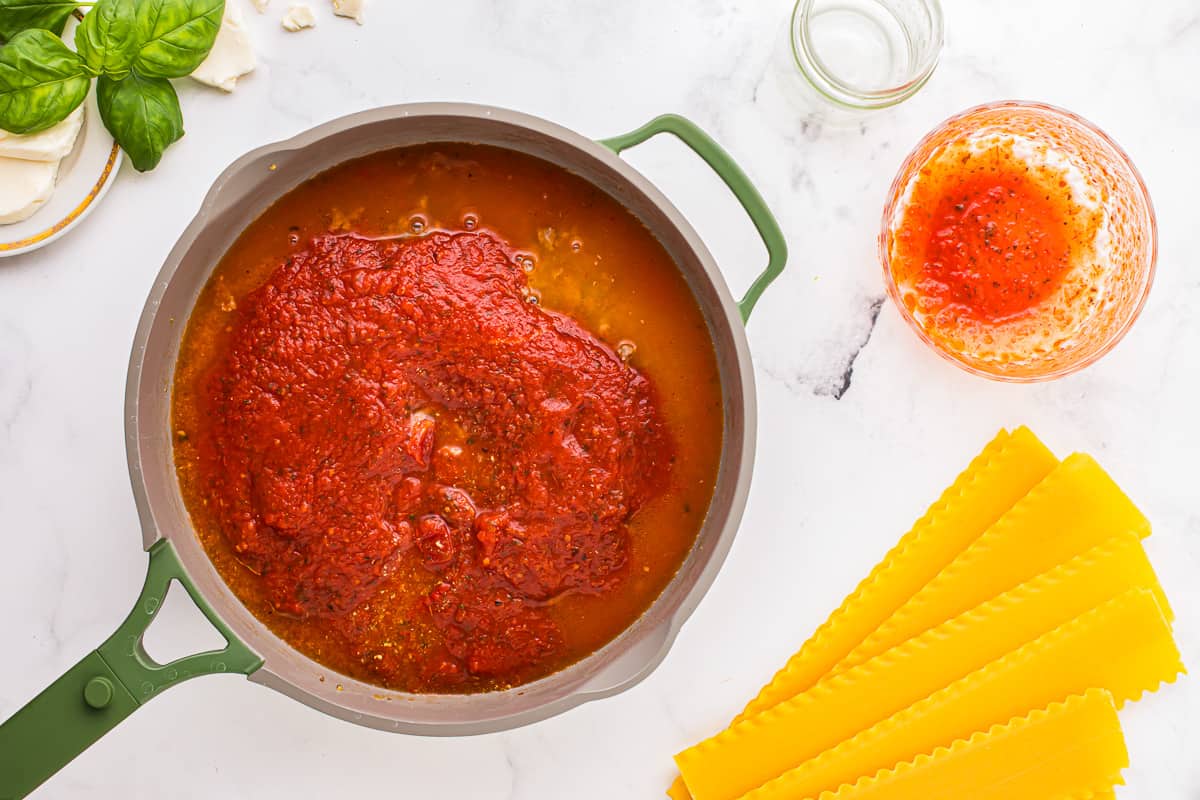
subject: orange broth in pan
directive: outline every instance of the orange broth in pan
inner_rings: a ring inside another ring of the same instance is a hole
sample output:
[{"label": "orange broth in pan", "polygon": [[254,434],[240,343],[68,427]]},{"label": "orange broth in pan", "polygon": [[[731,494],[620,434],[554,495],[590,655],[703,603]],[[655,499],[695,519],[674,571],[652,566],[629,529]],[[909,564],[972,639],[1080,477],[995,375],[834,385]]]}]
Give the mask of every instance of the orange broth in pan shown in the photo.
[{"label": "orange broth in pan", "polygon": [[603,646],[636,620],[665,588],[694,544],[712,497],[722,449],[723,411],[719,374],[708,328],[682,275],[660,243],[628,210],[586,180],[532,156],[483,145],[441,143],[379,152],[332,168],[286,194],[245,230],[221,260],[191,312],[176,370],[172,410],[177,474],[197,533],[223,579],[255,615],[288,643],[323,665],[376,685],[408,692],[473,692],[508,688],[551,674]]}]

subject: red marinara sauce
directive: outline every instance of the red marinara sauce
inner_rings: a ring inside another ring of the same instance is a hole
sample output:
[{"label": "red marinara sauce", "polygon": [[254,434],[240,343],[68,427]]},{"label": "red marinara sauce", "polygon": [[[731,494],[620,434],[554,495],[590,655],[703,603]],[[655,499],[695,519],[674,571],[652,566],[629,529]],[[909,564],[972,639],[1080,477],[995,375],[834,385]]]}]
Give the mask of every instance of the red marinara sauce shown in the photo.
[{"label": "red marinara sauce", "polygon": [[457,682],[467,675],[498,676],[535,662],[561,645],[558,628],[537,606],[567,592],[602,592],[611,588],[625,563],[625,521],[664,480],[671,453],[648,381],[568,317],[541,309],[522,294],[527,278],[507,248],[487,233],[439,233],[390,243],[343,236],[316,239],[245,300],[230,349],[208,378],[209,435],[201,442],[201,466],[235,552],[264,582],[276,610],[299,617],[330,616],[356,651],[386,673],[406,649],[380,647],[361,628],[360,609],[409,551],[437,581],[431,591],[415,598],[442,640],[424,654],[423,672],[431,684]]},{"label": "red marinara sauce", "polygon": [[1078,211],[1069,186],[1058,173],[1026,162],[1009,148],[997,147],[981,155],[939,159],[925,166],[912,186],[901,225],[895,230],[891,267],[897,284],[915,289],[914,303],[927,315],[947,314],[984,323],[1002,322],[1031,310],[1052,294],[1073,266],[1074,255],[1095,236],[1074,223]]},{"label": "red marinara sauce", "polygon": [[[695,347],[703,326],[692,299],[667,338],[652,324],[629,340],[630,320],[603,282],[624,283],[629,272],[671,268],[676,278],[651,277],[629,311],[643,316],[655,300],[679,307],[686,287],[672,265],[639,258],[617,270],[602,264],[626,236],[641,254],[656,255],[649,232],[612,214],[629,214],[578,178],[525,156],[471,146],[393,151],[342,166],[300,188],[251,227],[218,268],[189,324],[177,376],[174,415],[181,486],[201,538],[222,575],[249,607],[290,643],[326,665],[383,686],[412,692],[477,691],[516,685],[555,671],[597,648],[633,621],[670,579],[702,523],[719,460],[719,382],[709,358],[684,357],[701,375],[680,376],[662,368],[681,346]],[[524,232],[508,210],[527,188],[544,196],[524,210],[573,209],[580,216],[571,228],[543,225],[514,248],[499,231]],[[379,217],[328,204],[368,174],[388,189]],[[574,311],[617,339],[611,344],[544,302],[578,292]],[[652,382],[633,362],[655,344],[667,350],[646,362],[663,380]],[[410,235],[398,237],[392,203],[399,195],[416,207],[399,219]],[[449,214],[428,201],[432,191],[445,199]],[[695,442],[687,424],[717,442]],[[447,230],[452,214],[467,229]]]}]

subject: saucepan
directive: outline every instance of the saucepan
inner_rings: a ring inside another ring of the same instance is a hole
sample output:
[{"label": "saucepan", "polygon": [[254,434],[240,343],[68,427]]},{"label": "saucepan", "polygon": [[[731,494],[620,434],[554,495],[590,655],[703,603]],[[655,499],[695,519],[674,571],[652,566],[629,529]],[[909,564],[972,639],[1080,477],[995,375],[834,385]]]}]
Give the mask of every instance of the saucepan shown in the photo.
[{"label": "saucepan", "polygon": [[[411,734],[454,736],[491,732],[527,724],[634,686],[657,666],[720,569],[740,522],[750,483],[756,435],[754,375],[743,325],[763,292],[782,271],[787,256],[783,234],[759,193],[729,155],[694,124],[676,115],[665,115],[626,135],[597,142],[545,120],[502,109],[462,104],[417,104],[382,108],[342,118],[242,157],[218,178],[198,213],[167,258],[149,296],[136,335],[129,368],[126,403],[127,458],[149,564],[147,580],[131,614],[109,638],[0,727],[0,798],[27,794],[128,715],[166,689],[192,677],[215,673],[239,673],[330,715],[373,728]],[[483,143],[508,148],[548,160],[592,182],[631,210],[660,240],[682,272],[704,316],[717,354],[724,404],[724,444],[714,496],[695,545],[676,576],[650,608],[615,640],[580,662],[540,680],[508,690],[469,695],[410,695],[390,692],[332,671],[298,652],[260,623],[229,589],[210,562],[192,526],[176,480],[169,423],[172,377],[186,320],[212,269],[243,228],[282,195],[316,174],[345,161],[383,149],[439,141]],[[768,249],[768,264],[739,302],[732,296],[713,258],[692,226],[653,184],[619,157],[620,152],[659,134],[672,134],[687,145],[723,179],[749,215]],[[225,647],[160,664],[149,657],[141,641],[172,582],[178,582],[225,640]]]}]

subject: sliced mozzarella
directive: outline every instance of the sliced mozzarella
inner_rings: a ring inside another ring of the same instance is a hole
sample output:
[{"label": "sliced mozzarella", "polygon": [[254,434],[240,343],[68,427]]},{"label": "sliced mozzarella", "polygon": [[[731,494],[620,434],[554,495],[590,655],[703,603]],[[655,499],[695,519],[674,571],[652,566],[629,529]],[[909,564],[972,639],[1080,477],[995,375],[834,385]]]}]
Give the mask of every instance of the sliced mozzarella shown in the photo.
[{"label": "sliced mozzarella", "polygon": [[269,4],[270,0],[252,0],[253,4],[257,10],[260,14],[265,13]]},{"label": "sliced mozzarella", "polygon": [[0,130],[0,158],[9,158],[36,161],[47,161],[56,162],[67,156],[73,148],[83,122],[84,110],[82,104],[64,120],[48,129],[37,133],[23,135],[13,134]]},{"label": "sliced mozzarella", "polygon": [[316,20],[312,10],[309,6],[302,4],[293,4],[289,8],[282,20],[282,26],[286,31],[295,32],[308,28],[315,27]]},{"label": "sliced mozzarella", "polygon": [[191,75],[192,78],[204,84],[229,92],[233,91],[239,78],[253,71],[256,65],[255,53],[240,11],[227,5],[223,19],[212,49],[207,57]]},{"label": "sliced mozzarella", "polygon": [[350,18],[362,25],[364,20],[363,11],[364,13],[365,0],[332,0],[334,14],[338,16]]},{"label": "sliced mozzarella", "polygon": [[41,208],[53,191],[60,161],[37,161],[9,158],[0,158],[0,224],[10,224],[25,220]]}]

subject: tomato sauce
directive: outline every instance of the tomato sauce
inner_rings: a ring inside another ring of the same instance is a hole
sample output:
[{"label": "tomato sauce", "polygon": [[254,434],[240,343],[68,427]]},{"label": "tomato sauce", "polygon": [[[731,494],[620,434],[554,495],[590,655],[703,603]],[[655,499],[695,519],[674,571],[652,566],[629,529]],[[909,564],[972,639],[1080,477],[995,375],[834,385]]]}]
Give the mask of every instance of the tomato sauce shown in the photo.
[{"label": "tomato sauce", "polygon": [[913,187],[901,227],[896,231],[892,270],[898,284],[916,287],[913,301],[924,314],[950,316],[986,323],[1002,322],[1030,311],[1052,295],[1073,267],[1074,259],[1095,237],[1094,229],[1073,223],[1079,214],[1071,189],[1058,172],[1024,161],[1008,148],[998,147],[981,156],[937,160],[924,168]]},{"label": "tomato sauce", "polygon": [[328,171],[284,197],[242,235],[216,269],[189,322],[177,370],[173,411],[179,481],[200,537],[221,574],[250,609],[300,651],[340,671],[389,688],[415,692],[465,692],[508,687],[544,676],[592,652],[634,621],[675,574],[703,522],[719,463],[723,420],[718,373],[706,326],[679,272],[653,236],[616,202],[578,177],[529,156],[477,145],[438,145],[378,153]]}]

